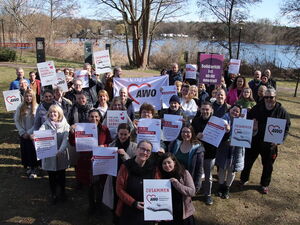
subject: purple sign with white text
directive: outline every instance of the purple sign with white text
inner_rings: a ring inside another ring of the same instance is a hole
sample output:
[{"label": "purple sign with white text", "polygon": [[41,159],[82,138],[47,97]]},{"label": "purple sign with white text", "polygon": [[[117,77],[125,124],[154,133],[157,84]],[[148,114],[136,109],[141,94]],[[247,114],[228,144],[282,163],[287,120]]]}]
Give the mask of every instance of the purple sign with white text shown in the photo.
[{"label": "purple sign with white text", "polygon": [[201,54],[200,57],[200,76],[199,81],[200,83],[209,84],[220,84],[221,82],[221,77],[223,69],[223,63],[224,57],[223,55],[213,54]]}]

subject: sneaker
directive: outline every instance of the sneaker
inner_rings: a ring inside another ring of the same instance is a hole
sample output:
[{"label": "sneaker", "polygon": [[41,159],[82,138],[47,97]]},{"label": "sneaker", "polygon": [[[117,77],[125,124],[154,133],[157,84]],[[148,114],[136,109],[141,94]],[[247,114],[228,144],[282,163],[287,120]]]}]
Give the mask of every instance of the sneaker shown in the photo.
[{"label": "sneaker", "polygon": [[37,174],[35,173],[31,173],[29,176],[30,179],[36,179],[37,178]]},{"label": "sneaker", "polygon": [[205,196],[205,204],[208,205],[212,205],[213,203],[213,198],[212,200],[211,196]]},{"label": "sneaker", "polygon": [[266,186],[261,186],[262,195],[263,194],[268,194],[269,192],[269,188],[267,186],[265,187]]}]

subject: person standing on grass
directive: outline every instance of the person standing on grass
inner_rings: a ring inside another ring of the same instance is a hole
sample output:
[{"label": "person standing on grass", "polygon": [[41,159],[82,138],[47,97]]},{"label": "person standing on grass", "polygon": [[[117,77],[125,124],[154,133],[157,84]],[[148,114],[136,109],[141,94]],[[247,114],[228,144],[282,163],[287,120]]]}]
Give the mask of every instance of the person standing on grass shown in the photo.
[{"label": "person standing on grass", "polygon": [[[19,89],[20,87],[19,81],[22,79],[25,79],[24,76],[24,72],[23,68],[20,68],[20,67],[16,69],[16,71],[17,79],[12,82],[11,82],[10,86],[10,90],[12,90]],[[27,82],[29,86],[30,82],[30,81],[26,79]]]},{"label": "person standing on grass", "polygon": [[29,89],[24,92],[24,100],[18,107],[14,116],[14,121],[20,137],[20,142],[21,158],[22,164],[27,171],[26,172],[29,178],[37,178],[37,173],[36,169],[38,165],[35,148],[31,138],[34,128],[34,118],[38,105],[36,101],[35,91]]},{"label": "person standing on grass", "polygon": [[[65,186],[66,180],[65,175],[65,171],[69,166],[69,160],[67,147],[68,145],[68,138],[70,126],[64,116],[63,111],[58,105],[52,105],[49,109],[47,115],[47,119],[40,128],[39,130],[52,130],[56,131],[57,139],[57,152],[56,156],[43,159],[42,162],[42,169],[48,172],[51,194],[51,200],[53,204],[56,204],[58,199],[65,201],[66,199]],[[58,198],[57,193],[57,185],[60,189],[59,198]]]},{"label": "person standing on grass", "polygon": [[37,79],[36,78],[36,73],[34,71],[30,71],[32,72],[29,72],[30,89],[34,90],[34,91],[36,94],[36,98],[38,103],[40,102],[41,88],[41,81]]},{"label": "person standing on grass", "polygon": [[255,161],[259,155],[261,155],[263,168],[262,174],[260,182],[262,194],[269,194],[269,186],[271,181],[271,177],[273,169],[273,165],[278,155],[278,144],[272,143],[264,142],[264,136],[268,117],[283,119],[286,119],[286,127],[284,133],[284,140],[288,133],[291,124],[290,120],[290,116],[288,113],[276,99],[276,90],[273,88],[268,88],[265,93],[264,102],[253,107],[249,112],[247,116],[248,119],[254,119],[254,136],[252,140],[252,144],[251,148],[246,150],[245,157],[245,166],[241,174],[240,179],[240,183],[241,189],[248,182],[252,166]]}]

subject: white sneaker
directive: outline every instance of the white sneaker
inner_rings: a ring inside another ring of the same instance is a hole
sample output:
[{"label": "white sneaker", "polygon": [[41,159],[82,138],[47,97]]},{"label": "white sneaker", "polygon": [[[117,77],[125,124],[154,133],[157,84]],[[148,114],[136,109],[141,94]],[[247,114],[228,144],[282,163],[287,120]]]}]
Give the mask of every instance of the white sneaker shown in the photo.
[{"label": "white sneaker", "polygon": [[30,179],[34,179],[37,178],[37,174],[33,173],[32,172],[29,176]]}]

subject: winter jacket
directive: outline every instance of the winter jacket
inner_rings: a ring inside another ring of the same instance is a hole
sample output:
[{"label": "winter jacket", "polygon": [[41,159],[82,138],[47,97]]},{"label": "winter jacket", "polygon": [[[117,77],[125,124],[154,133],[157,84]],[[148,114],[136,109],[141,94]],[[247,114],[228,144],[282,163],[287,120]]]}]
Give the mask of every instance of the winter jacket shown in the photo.
[{"label": "winter jacket", "polygon": [[48,118],[43,124],[39,130],[55,130],[57,134],[57,144],[58,152],[59,152],[63,153],[58,156],[51,157],[43,159],[42,162],[42,169],[48,171],[57,171],[66,169],[69,165],[69,157],[67,148],[68,144],[68,139],[69,131],[70,127],[65,118],[63,116],[63,120],[59,123],[58,123],[56,128],[51,122]]},{"label": "winter jacket", "polygon": [[[200,189],[201,185],[201,181],[200,180],[203,173],[203,169],[204,153],[204,147],[199,143],[195,144],[193,144],[192,147],[189,152],[188,164],[188,168],[186,168],[190,173],[193,178],[195,184],[196,190]],[[176,155],[177,152],[180,151],[180,147],[182,143],[183,142],[178,139],[170,143],[169,147],[169,151]]]},{"label": "winter jacket", "polygon": [[34,129],[34,120],[35,114],[38,106],[37,104],[33,111],[33,114],[31,114],[31,107],[27,109],[25,115],[20,118],[20,110],[22,105],[23,104],[19,105],[15,113],[14,118],[15,124],[19,134],[21,136],[26,133],[28,134],[32,134]]}]

